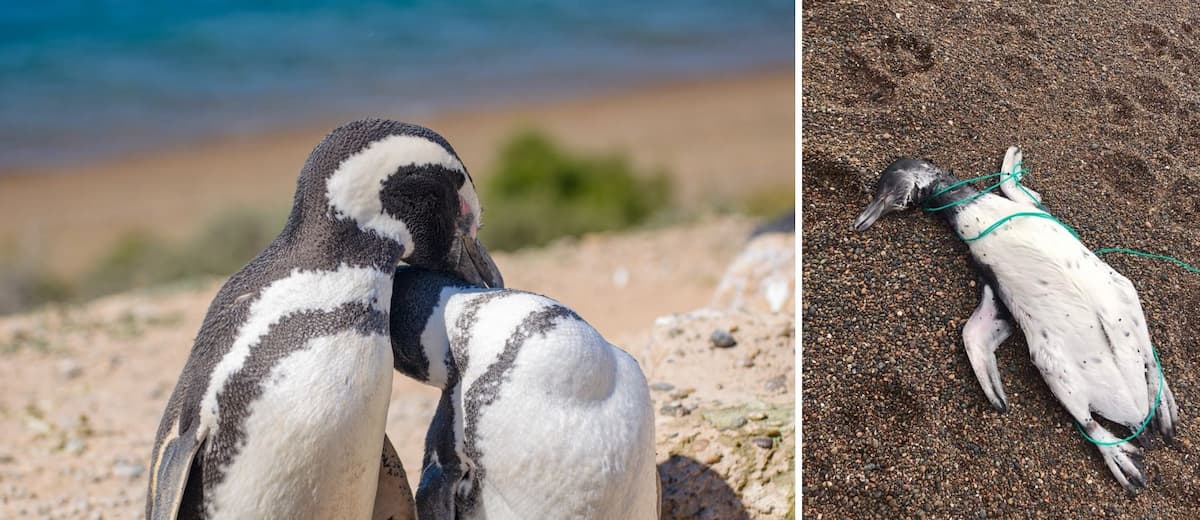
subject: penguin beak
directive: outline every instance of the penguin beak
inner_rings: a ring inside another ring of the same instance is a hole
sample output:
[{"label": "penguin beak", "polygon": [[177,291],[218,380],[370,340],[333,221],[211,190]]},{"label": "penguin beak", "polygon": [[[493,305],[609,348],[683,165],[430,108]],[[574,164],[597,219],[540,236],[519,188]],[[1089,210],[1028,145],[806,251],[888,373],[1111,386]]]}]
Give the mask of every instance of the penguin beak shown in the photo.
[{"label": "penguin beak", "polygon": [[854,230],[859,232],[864,231],[870,227],[878,218],[887,212],[893,207],[896,197],[890,193],[885,193],[876,197],[857,218],[854,223]]},{"label": "penguin beak", "polygon": [[449,257],[451,264],[451,269],[458,275],[468,282],[475,285],[490,288],[504,288],[502,277],[496,265],[482,244],[477,238],[463,234],[456,237],[451,245]]}]

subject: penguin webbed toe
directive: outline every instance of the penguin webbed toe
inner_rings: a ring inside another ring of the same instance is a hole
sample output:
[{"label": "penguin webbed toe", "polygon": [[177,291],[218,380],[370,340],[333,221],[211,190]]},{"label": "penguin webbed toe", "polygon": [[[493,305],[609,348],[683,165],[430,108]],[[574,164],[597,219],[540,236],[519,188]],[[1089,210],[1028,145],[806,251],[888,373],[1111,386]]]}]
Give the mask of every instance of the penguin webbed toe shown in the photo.
[{"label": "penguin webbed toe", "polygon": [[[990,400],[992,406],[997,412],[1002,413],[1007,413],[1009,410],[1008,404],[1006,400],[1002,398],[995,400]],[[1002,395],[1003,391],[1000,387],[999,391]]]},{"label": "penguin webbed toe", "polygon": [[1129,494],[1136,494],[1142,489],[1146,487],[1146,482],[1144,460],[1141,449],[1134,447],[1127,443],[1111,446],[1099,446],[1106,463],[1116,479]]},{"label": "penguin webbed toe", "polygon": [[1174,440],[1178,418],[1177,406],[1173,394],[1168,387],[1164,387],[1162,401],[1157,411],[1158,416],[1153,420],[1161,434],[1165,444],[1170,445],[1174,445]]}]

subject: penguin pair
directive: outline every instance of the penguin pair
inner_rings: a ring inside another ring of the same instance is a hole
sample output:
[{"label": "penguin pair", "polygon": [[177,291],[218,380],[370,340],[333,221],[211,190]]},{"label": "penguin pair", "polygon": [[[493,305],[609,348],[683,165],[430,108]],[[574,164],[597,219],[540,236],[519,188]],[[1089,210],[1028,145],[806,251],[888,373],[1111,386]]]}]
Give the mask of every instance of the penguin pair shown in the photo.
[{"label": "penguin pair", "polygon": [[[406,298],[392,290],[400,263],[453,275],[474,286],[503,286],[499,272],[476,237],[481,211],[472,180],[450,144],[424,127],[385,120],[362,120],[335,129],[312,151],[299,176],[293,207],[283,231],[264,251],[226,282],[212,302],[161,420],[151,457],[146,516],[153,519],[180,518],[412,518],[414,511],[406,477],[384,432],[393,366],[408,366],[393,353],[390,324],[404,321],[392,308]],[[468,460],[480,470],[496,458],[498,450]],[[477,470],[470,482],[484,490],[491,483]],[[506,396],[503,378],[490,383],[495,396]],[[455,442],[486,447],[455,432]],[[422,486],[417,494],[441,494],[440,488]],[[539,453],[537,459],[557,458],[557,453]],[[488,512],[477,505],[469,511]]]},{"label": "penguin pair", "polygon": [[[981,301],[961,332],[970,363],[986,397],[998,411],[1007,412],[1008,404],[993,351],[1018,327],[1024,332],[1031,359],[1054,395],[1097,446],[1115,479],[1130,492],[1143,488],[1147,481],[1140,448],[1122,442],[1094,418],[1093,413],[1136,432],[1151,413],[1155,414],[1149,430],[1157,430],[1168,443],[1174,438],[1178,414],[1174,397],[1156,360],[1142,307],[1133,284],[1100,259],[1063,226],[1049,219],[1018,217],[968,243],[971,257],[981,279]],[[1040,194],[1016,184],[1012,175],[1022,160],[1020,148],[1010,147],[1005,156],[1001,173],[1007,175],[1000,187],[1002,195],[979,192],[959,182],[952,174],[925,160],[901,159],[889,165],[880,177],[874,198],[854,223],[858,232],[869,228],[881,215],[914,207],[948,207],[939,213],[961,237],[976,237],[999,220],[1019,212],[1040,212]]]}]

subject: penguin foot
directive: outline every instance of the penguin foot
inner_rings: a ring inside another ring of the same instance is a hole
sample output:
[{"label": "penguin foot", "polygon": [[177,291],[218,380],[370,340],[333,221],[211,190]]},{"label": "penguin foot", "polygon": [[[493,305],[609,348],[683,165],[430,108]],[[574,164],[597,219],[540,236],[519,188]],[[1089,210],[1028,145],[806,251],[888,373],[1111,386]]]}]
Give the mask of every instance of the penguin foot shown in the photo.
[{"label": "penguin foot", "polygon": [[1163,397],[1156,412],[1157,414],[1156,420],[1158,428],[1162,435],[1164,442],[1169,445],[1173,444],[1175,435],[1178,416],[1178,411],[1174,396],[1169,387],[1165,386],[1163,389]]},{"label": "penguin foot", "polygon": [[[1004,178],[1001,184],[1001,190],[1007,198],[1013,201],[1023,203],[1029,203],[1035,205],[1040,205],[1042,198],[1040,194],[1033,190],[1023,185],[1018,189],[1016,179],[1010,178]],[[1010,146],[1006,152],[1002,165],[1001,173],[1011,174],[1022,168],[1023,154],[1020,148],[1016,146]]]},{"label": "penguin foot", "polygon": [[1127,443],[1114,446],[1098,446],[1111,473],[1127,492],[1135,494],[1145,487],[1147,482],[1141,449],[1133,447]]}]

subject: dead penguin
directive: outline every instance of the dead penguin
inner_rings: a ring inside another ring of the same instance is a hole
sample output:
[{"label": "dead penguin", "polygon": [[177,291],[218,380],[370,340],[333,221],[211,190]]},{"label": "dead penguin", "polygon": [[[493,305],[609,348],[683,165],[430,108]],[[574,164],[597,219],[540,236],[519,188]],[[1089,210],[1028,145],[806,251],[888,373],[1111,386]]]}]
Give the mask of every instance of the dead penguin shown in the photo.
[{"label": "dead penguin", "polygon": [[[1096,256],[1060,224],[1047,219],[1018,217],[1005,222],[997,230],[967,244],[982,282],[982,299],[963,329],[963,340],[975,374],[992,406],[1003,412],[1009,408],[993,352],[1011,333],[1014,322],[1024,331],[1032,360],[1059,401],[1093,440],[1111,443],[1119,439],[1095,420],[1092,412],[1135,431],[1152,411],[1157,414],[1148,431],[1158,430],[1169,443],[1174,437],[1178,412],[1174,397],[1164,378],[1161,401],[1156,411],[1151,409],[1159,390],[1160,368],[1155,359],[1143,311],[1133,284]],[[854,223],[855,230],[864,231],[883,214],[923,205],[934,208],[965,200],[979,193],[967,184],[939,193],[959,180],[927,160],[901,159],[888,166],[881,176],[874,199]],[[972,238],[1008,215],[1021,212],[1039,212],[1040,195],[1027,188],[1025,193],[1010,177],[1000,186],[1003,196],[990,193],[939,212],[959,236]],[[1123,442],[1113,446],[1098,446],[1113,476],[1130,492],[1146,486],[1141,449]],[[1010,147],[1004,159],[1001,173],[1013,173],[1023,159],[1019,147]]]},{"label": "dead penguin", "polygon": [[397,270],[393,295],[392,338],[397,370],[444,391],[428,433],[421,479],[415,496],[420,519],[592,518],[657,519],[658,481],[655,460],[653,410],[646,381],[635,359],[607,341],[573,311],[548,298],[520,291],[473,288],[459,279],[419,269],[403,267]]},{"label": "dead penguin", "polygon": [[[451,272],[479,284],[500,284],[495,267],[474,236],[481,210],[471,179],[450,145],[439,135],[423,127],[386,120],[362,120],[334,129],[312,152],[300,173],[292,210],[283,231],[264,251],[226,282],[212,302],[161,421],[151,459],[146,513],[148,518],[410,518],[412,499],[377,500],[377,493],[408,493],[406,482],[385,462],[396,459],[384,436],[393,365],[388,329],[394,270],[400,261]],[[394,509],[376,512],[376,502]]]}]

